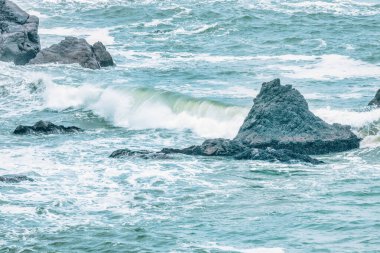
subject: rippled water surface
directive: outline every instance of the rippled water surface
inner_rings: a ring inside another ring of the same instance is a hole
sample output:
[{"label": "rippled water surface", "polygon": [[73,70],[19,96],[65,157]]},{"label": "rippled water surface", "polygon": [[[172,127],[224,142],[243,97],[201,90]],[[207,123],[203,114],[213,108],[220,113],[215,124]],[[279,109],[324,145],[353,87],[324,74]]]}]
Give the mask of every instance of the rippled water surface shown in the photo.
[{"label": "rippled water surface", "polygon": [[[328,0],[319,1],[239,0],[188,1],[150,0],[135,1],[117,0],[16,0],[18,4],[30,13],[40,17],[40,31],[42,46],[49,46],[69,35],[86,38],[90,42],[103,41],[114,57],[117,66],[96,71],[84,69],[77,65],[16,66],[0,62],[0,175],[19,174],[30,176],[35,181],[16,184],[0,183],[0,252],[231,252],[254,253],[315,252],[380,252],[380,137],[379,133],[380,110],[365,107],[380,87],[380,1]],[[210,158],[179,156],[167,160],[109,159],[110,152],[120,148],[159,150],[164,147],[183,147],[199,143],[210,137],[232,138],[236,134],[263,82],[280,77],[283,84],[291,84],[304,94],[312,111],[326,121],[352,125],[354,131],[363,138],[361,148],[353,151],[315,157],[326,161],[324,165],[287,164]],[[11,133],[18,124],[32,124],[41,119],[65,125],[75,125],[85,129],[84,133],[71,135],[15,136]]]}]

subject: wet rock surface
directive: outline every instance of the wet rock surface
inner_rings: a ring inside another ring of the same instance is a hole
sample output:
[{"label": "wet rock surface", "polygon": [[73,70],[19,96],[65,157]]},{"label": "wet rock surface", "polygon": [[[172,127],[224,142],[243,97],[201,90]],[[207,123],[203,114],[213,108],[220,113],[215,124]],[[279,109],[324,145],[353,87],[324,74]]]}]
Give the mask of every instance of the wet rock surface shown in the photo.
[{"label": "wet rock surface", "polygon": [[114,62],[111,56],[104,46],[100,41],[96,43],[92,46],[84,39],[80,39],[73,37],[66,37],[64,40],[57,44],[51,46],[40,51],[35,58],[30,61],[30,64],[45,64],[49,63],[70,64],[78,63],[85,68],[96,69],[100,69],[101,67],[114,66]]},{"label": "wet rock surface", "polygon": [[73,126],[66,127],[61,125],[56,125],[48,121],[40,121],[31,126],[25,126],[21,125],[16,128],[13,133],[13,134],[18,135],[39,134],[59,134],[72,133],[83,132],[83,130],[77,127]]},{"label": "wet rock surface", "polygon": [[360,139],[351,131],[349,126],[345,126],[338,124],[328,124],[311,112],[305,99],[298,90],[295,89],[290,85],[281,86],[279,78],[263,84],[260,92],[254,100],[254,104],[234,140],[240,142],[245,146],[256,148],[265,148],[270,147],[276,149],[287,149],[297,153],[308,154],[324,154],[332,152],[341,152],[359,147]]},{"label": "wet rock surface", "polygon": [[34,181],[33,179],[23,175],[2,175],[4,176],[0,176],[0,182],[5,183],[19,183],[25,181],[30,181],[30,182]]},{"label": "wet rock surface", "polygon": [[255,148],[250,148],[241,144],[241,143],[224,139],[212,139],[210,140],[206,140],[202,145],[198,146],[192,146],[188,148],[180,149],[173,149],[165,148],[160,152],[167,154],[181,154],[201,156],[222,156],[231,157],[237,160],[259,160],[273,162],[282,162],[287,163],[298,162],[302,162],[314,164],[319,164],[324,163],[307,155],[295,153],[289,150],[283,150],[285,149],[277,150],[270,148],[261,149]]},{"label": "wet rock surface", "polygon": [[0,0],[0,60],[2,61],[13,62],[18,65],[23,65],[29,62],[33,58],[35,57],[40,50],[40,41],[38,33],[39,19],[35,16],[30,15],[18,7],[17,5],[10,1],[6,0]]}]

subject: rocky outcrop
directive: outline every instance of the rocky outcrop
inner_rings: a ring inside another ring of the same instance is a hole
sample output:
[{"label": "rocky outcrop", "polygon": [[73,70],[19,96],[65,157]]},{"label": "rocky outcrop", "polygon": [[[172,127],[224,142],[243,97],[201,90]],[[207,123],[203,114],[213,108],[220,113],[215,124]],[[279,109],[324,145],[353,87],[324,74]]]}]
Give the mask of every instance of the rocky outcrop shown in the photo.
[{"label": "rocky outcrop", "polygon": [[234,140],[252,148],[265,148],[270,147],[276,149],[285,149],[302,154],[324,154],[332,152],[338,152],[358,148],[360,140],[354,133],[350,131],[350,127],[337,124],[328,124],[311,112],[306,101],[299,91],[295,89],[290,85],[281,86],[279,78],[263,84],[260,92],[254,100],[254,104],[238,133]]},{"label": "rocky outcrop", "polygon": [[36,16],[32,16],[28,14],[11,1],[7,0],[0,0],[0,61],[6,61],[13,62],[17,65],[23,65],[28,63],[33,64],[44,64],[51,63],[72,64],[77,63],[86,68],[95,69],[99,69],[102,67],[114,66],[115,64],[112,57],[101,42],[97,42],[92,47],[86,40],[73,37],[66,37],[63,41],[48,48],[40,50],[40,41],[38,33],[39,20]]},{"label": "rocky outcrop", "polygon": [[113,152],[110,156],[110,158],[114,158],[131,157],[135,157],[145,159],[167,159],[170,157],[165,154],[166,153],[158,152],[153,152],[145,150],[134,151],[127,149],[121,149]]},{"label": "rocky outcrop", "polygon": [[248,149],[240,143],[234,141],[218,138],[220,139],[211,139],[204,141],[202,145],[198,146],[192,146],[187,148],[181,149],[166,148],[162,149],[161,153],[172,154],[177,153],[189,155],[212,156],[233,156],[243,152]]},{"label": "rocky outcrop", "polygon": [[49,63],[72,64],[77,63],[86,68],[95,69],[99,69],[102,67],[113,66],[114,62],[111,56],[107,51],[104,45],[100,42],[95,43],[93,47],[84,39],[80,39],[73,37],[66,37],[64,40],[57,44],[55,44],[48,48],[44,49],[39,52],[35,58],[30,61],[30,64],[45,64]]},{"label": "rocky outcrop", "polygon": [[73,126],[67,127],[60,125],[56,125],[50,122],[46,121],[40,121],[31,126],[25,126],[21,125],[16,128],[13,133],[13,134],[17,135],[38,134],[56,134],[73,133],[82,132],[83,130],[77,127]]},{"label": "rocky outcrop", "polygon": [[11,1],[5,0],[0,0],[0,60],[3,61],[14,62],[15,64],[22,65],[28,63],[31,59],[35,57],[40,50],[40,43],[38,33],[39,19],[36,17],[28,14]]},{"label": "rocky outcrop", "polygon": [[202,145],[198,146],[192,146],[188,148],[182,149],[172,149],[166,148],[161,151],[161,153],[170,154],[181,154],[203,156],[220,156],[231,157],[237,160],[259,160],[273,162],[277,162],[275,161],[286,163],[298,162],[302,162],[314,164],[324,163],[307,155],[295,153],[289,150],[277,150],[270,148],[262,149],[254,148],[250,148],[245,146],[238,142],[224,139],[212,139],[210,140],[206,140]]},{"label": "rocky outcrop", "polygon": [[376,94],[374,98],[370,101],[368,105],[371,106],[375,106],[380,107],[380,89],[379,89]]},{"label": "rocky outcrop", "polygon": [[30,182],[34,181],[34,180],[26,176],[20,175],[2,175],[4,176],[0,176],[0,182],[5,183],[19,183],[23,181],[30,181]]}]

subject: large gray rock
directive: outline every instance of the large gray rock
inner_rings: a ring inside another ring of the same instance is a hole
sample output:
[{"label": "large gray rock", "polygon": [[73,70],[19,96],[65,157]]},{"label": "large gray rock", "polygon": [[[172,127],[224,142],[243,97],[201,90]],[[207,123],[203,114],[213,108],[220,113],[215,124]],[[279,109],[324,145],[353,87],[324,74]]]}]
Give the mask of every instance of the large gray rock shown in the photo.
[{"label": "large gray rock", "polygon": [[102,67],[113,66],[114,64],[113,60],[111,56],[106,50],[105,46],[100,42],[95,43],[93,47],[84,39],[80,39],[73,37],[66,37],[64,40],[57,44],[55,44],[48,48],[46,48],[40,51],[35,58],[30,61],[30,64],[45,64],[49,63],[72,64],[77,63],[86,68],[95,69],[99,69]]},{"label": "large gray rock", "polygon": [[270,147],[276,149],[285,149],[302,154],[323,154],[333,152],[338,152],[358,148],[360,140],[354,133],[350,131],[350,127],[337,124],[328,124],[311,112],[306,101],[299,91],[295,89],[290,85],[282,86],[279,79],[274,80],[263,84],[260,92],[254,100],[254,104],[238,133],[234,140],[252,148],[265,148]]},{"label": "large gray rock", "polygon": [[3,61],[14,62],[15,64],[22,65],[28,63],[31,59],[35,57],[40,50],[40,42],[38,32],[39,19],[36,17],[28,14],[11,1],[5,0],[0,0],[0,60]]},{"label": "large gray rock", "polygon": [[379,89],[376,94],[374,98],[372,99],[368,105],[371,106],[378,106],[379,108],[380,104],[380,89]]}]

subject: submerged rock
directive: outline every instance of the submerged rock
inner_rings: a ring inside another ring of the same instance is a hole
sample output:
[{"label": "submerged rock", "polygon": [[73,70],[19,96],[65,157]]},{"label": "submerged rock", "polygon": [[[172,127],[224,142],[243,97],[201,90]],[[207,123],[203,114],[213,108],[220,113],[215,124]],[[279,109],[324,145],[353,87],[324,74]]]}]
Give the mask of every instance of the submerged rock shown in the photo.
[{"label": "submerged rock", "polygon": [[131,157],[135,157],[145,159],[167,159],[170,157],[165,154],[166,153],[158,152],[153,152],[145,150],[133,151],[134,150],[125,149],[121,149],[113,152],[110,156],[110,158],[114,158]]},{"label": "submerged rock", "polygon": [[36,134],[54,134],[71,133],[82,132],[83,130],[77,127],[73,126],[67,127],[60,125],[56,125],[48,121],[39,121],[32,126],[25,126],[21,125],[19,126],[14,130],[13,134],[19,135]]},{"label": "submerged rock", "polygon": [[368,105],[371,106],[376,106],[380,107],[380,89],[379,89],[376,94],[374,98],[370,101]]},{"label": "submerged rock", "polygon": [[260,92],[254,100],[254,104],[234,140],[252,148],[265,148],[270,147],[276,149],[287,149],[297,153],[306,154],[324,154],[332,152],[338,152],[358,148],[360,140],[354,133],[350,131],[350,127],[337,124],[330,125],[315,115],[309,110],[307,102],[300,92],[295,89],[290,85],[281,86],[279,78],[263,84]]},{"label": "submerged rock", "polygon": [[14,62],[15,64],[22,65],[28,63],[31,59],[35,57],[40,50],[40,42],[38,34],[39,19],[35,16],[29,15],[15,4],[8,0],[0,0],[0,60],[3,61]]},{"label": "submerged rock", "polygon": [[0,176],[0,182],[7,183],[19,183],[23,181],[30,181],[30,182],[34,181],[33,179],[26,176],[20,175],[2,175],[4,176]]},{"label": "submerged rock", "polygon": [[80,39],[73,37],[66,37],[64,40],[57,44],[55,44],[48,48],[46,48],[40,51],[35,58],[30,61],[30,64],[45,64],[49,63],[72,64],[77,63],[86,68],[95,69],[100,69],[101,67],[114,66],[114,62],[111,56],[104,46],[101,42],[97,42],[92,46],[84,39]]}]

